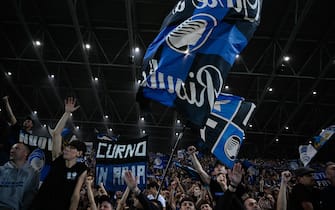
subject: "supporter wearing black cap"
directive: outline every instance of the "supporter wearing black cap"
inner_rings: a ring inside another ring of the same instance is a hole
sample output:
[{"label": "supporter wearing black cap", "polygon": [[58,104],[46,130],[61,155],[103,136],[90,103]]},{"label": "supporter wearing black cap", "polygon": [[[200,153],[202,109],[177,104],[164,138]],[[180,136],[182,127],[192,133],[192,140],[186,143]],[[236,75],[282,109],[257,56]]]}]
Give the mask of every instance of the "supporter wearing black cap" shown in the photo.
[{"label": "supporter wearing black cap", "polygon": [[72,140],[62,151],[62,142],[59,134],[72,112],[73,112],[79,108],[79,106],[75,106],[76,102],[75,98],[69,97],[65,102],[65,111],[62,117],[56,126],[53,136],[53,154],[55,158],[51,164],[50,172],[48,174],[45,180],[41,186],[38,193],[33,202],[32,210],[42,210],[46,209],[50,210],[71,209],[77,209],[80,197],[80,190],[85,180],[87,173],[87,167],[84,163],[76,161],[80,158],[83,157],[86,151],[86,147],[85,143],[78,140]]},{"label": "supporter wearing black cap", "polygon": [[319,195],[319,191],[314,188],[313,187],[315,183],[314,181],[313,174],[315,171],[311,168],[306,167],[297,168],[294,172],[297,182],[297,184],[293,187],[291,195],[289,195],[289,209],[292,210],[300,210],[311,209],[316,210],[320,209],[319,200],[320,202]]},{"label": "supporter wearing black cap", "polygon": [[334,200],[335,196],[335,162],[328,162],[327,161],[325,170],[326,178],[330,181],[330,185],[329,185],[321,191],[321,197],[320,195],[321,201],[322,210],[332,210],[335,208],[335,204]]}]

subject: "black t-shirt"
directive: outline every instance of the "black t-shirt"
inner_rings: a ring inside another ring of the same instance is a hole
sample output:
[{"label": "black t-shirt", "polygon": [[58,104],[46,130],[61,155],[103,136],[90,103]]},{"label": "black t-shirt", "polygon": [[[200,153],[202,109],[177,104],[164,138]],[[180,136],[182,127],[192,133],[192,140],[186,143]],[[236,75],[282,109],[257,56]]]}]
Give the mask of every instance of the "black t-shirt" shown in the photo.
[{"label": "black t-shirt", "polygon": [[[224,193],[219,183],[216,181],[215,177],[212,177],[209,185],[210,189],[210,191],[212,195],[215,200],[219,199],[220,197],[224,195]],[[235,194],[238,196],[236,197],[241,197],[245,192],[245,190],[243,186],[239,184],[237,187]]]},{"label": "black t-shirt", "polygon": [[288,209],[291,210],[303,210],[302,203],[303,202],[309,202],[313,204],[313,206],[314,210],[319,210],[320,208],[320,202],[319,195],[320,195],[318,190],[312,187],[303,186],[305,185],[298,183],[300,184],[296,184],[292,190],[292,192],[289,196]]},{"label": "black t-shirt", "polygon": [[59,210],[62,209],[68,209],[70,205],[70,201],[76,185],[79,178],[82,173],[87,170],[87,166],[83,163],[77,162],[73,167],[69,168],[66,167],[64,157],[60,156],[52,162],[51,169],[48,175],[42,185],[33,203],[33,209],[39,210],[46,209],[52,210],[55,209]]},{"label": "black t-shirt", "polygon": [[321,191],[321,197],[320,195],[321,203],[321,209],[324,210],[334,210],[335,206],[335,186],[329,185]]},{"label": "black t-shirt", "polygon": [[216,182],[215,177],[212,177],[210,181],[209,187],[210,189],[211,195],[212,193],[213,198],[215,198],[215,200],[219,198],[221,195],[222,197],[224,193],[221,187],[217,181]]}]

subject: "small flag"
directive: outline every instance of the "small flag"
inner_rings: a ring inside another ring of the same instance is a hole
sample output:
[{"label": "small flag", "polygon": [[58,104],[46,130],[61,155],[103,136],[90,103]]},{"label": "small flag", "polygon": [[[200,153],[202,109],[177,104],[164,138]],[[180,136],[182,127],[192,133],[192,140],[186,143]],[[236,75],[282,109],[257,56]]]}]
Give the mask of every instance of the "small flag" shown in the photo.
[{"label": "small flag", "polygon": [[211,151],[219,160],[230,168],[232,168],[235,160],[238,154],[240,147],[243,142],[244,136],[244,131],[251,116],[256,107],[253,103],[244,101],[242,97],[226,94],[221,93],[219,96],[209,117],[207,120],[206,125],[200,130],[200,134],[201,138],[211,150]]},{"label": "small flag", "polygon": [[322,132],[317,136],[313,137],[313,140],[312,144],[306,145],[300,145],[299,147],[299,151],[300,159],[304,166],[308,165],[308,164],[317,153],[333,135],[335,132],[335,125],[332,125],[327,128],[322,130]]},{"label": "small flag", "polygon": [[221,91],[224,80],[234,62],[236,57],[245,47],[259,24],[262,0],[239,1],[225,0],[202,1],[196,0],[180,0],[163,22],[160,32],[153,42],[149,46],[144,57],[142,72],[143,80],[137,96],[137,100],[142,108],[147,104],[149,99],[156,101],[168,107],[175,107],[180,114],[187,120],[200,128],[204,126],[209,114],[213,108],[215,102]]}]

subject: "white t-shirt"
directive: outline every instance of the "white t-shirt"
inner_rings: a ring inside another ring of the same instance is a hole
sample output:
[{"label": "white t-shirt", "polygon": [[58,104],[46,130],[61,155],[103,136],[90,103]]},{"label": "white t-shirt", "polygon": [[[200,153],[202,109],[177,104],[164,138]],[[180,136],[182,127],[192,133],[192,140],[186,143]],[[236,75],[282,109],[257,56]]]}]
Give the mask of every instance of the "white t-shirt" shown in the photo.
[{"label": "white t-shirt", "polygon": [[[161,203],[163,208],[166,208],[166,201],[164,197],[160,194],[159,193],[158,200],[159,202],[160,200],[160,204]],[[150,194],[146,197],[150,200],[154,200],[156,198],[151,194]]]}]

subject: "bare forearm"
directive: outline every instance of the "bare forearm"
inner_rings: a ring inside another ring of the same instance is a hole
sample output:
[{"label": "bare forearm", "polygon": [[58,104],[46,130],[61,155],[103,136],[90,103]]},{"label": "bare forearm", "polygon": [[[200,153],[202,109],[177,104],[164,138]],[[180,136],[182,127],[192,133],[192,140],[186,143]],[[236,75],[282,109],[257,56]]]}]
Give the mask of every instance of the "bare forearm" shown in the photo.
[{"label": "bare forearm", "polygon": [[279,194],[278,192],[277,205],[277,210],[286,210],[287,208],[287,197],[286,199],[287,188],[286,184],[284,184],[282,183],[280,187]]},{"label": "bare forearm", "polygon": [[77,210],[79,202],[80,197],[78,196],[80,195],[76,196],[78,195],[73,195],[71,199],[71,204],[69,210]]},{"label": "bare forearm", "polygon": [[13,125],[17,123],[17,120],[14,114],[13,113],[12,109],[9,103],[8,99],[6,100],[4,100],[5,106],[5,108],[8,114],[8,116],[10,119],[10,123]]},{"label": "bare forearm", "polygon": [[87,191],[88,199],[90,204],[91,210],[97,210],[97,207],[95,202],[93,193],[92,188],[91,186],[87,186]]},{"label": "bare forearm", "polygon": [[68,119],[69,119],[71,113],[69,112],[64,112],[64,113],[58,122],[56,126],[53,131],[54,135],[60,135],[64,128]]},{"label": "bare forearm", "polygon": [[129,189],[128,185],[127,187],[121,198],[118,203],[117,206],[116,210],[120,210],[123,209],[124,206],[126,202],[127,198],[129,194],[130,189]]},{"label": "bare forearm", "polygon": [[191,160],[194,167],[199,174],[203,182],[206,182],[204,183],[209,184],[210,182],[211,177],[204,171],[201,165],[201,164],[196,156],[196,154],[194,153],[192,154],[191,155]]},{"label": "bare forearm", "polygon": [[58,122],[54,130],[52,130],[50,134],[51,134],[53,143],[53,147],[52,154],[53,159],[57,158],[61,153],[62,141],[61,133],[64,128],[66,123],[70,116],[70,114],[69,112],[65,112]]}]

